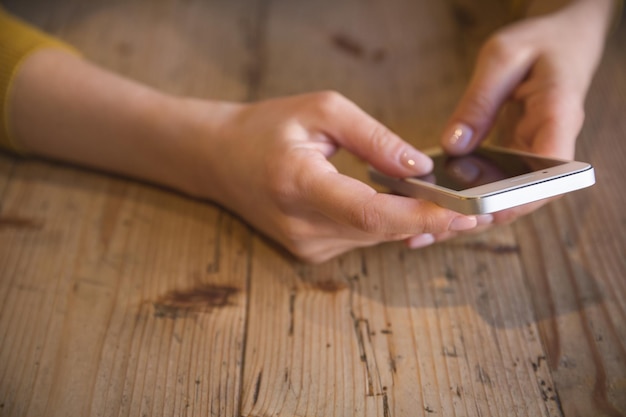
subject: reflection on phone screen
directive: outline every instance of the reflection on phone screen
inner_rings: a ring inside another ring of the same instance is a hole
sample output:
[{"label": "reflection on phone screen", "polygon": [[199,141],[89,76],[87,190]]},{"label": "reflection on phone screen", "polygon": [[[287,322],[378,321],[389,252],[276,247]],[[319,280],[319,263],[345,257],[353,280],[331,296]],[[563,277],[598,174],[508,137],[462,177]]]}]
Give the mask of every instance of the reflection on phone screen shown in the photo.
[{"label": "reflection on phone screen", "polygon": [[460,191],[497,181],[531,173],[540,170],[564,164],[564,162],[538,157],[530,157],[502,152],[491,149],[478,148],[473,153],[461,156],[437,155],[433,157],[434,167],[431,173],[419,179],[453,190]]}]

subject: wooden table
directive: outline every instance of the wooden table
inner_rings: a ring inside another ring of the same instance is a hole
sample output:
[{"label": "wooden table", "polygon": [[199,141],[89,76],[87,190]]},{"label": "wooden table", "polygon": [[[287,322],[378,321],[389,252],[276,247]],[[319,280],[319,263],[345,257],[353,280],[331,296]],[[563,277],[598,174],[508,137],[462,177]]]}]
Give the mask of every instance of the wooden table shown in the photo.
[{"label": "wooden table", "polygon": [[[570,195],[513,224],[414,252],[394,243],[352,252],[319,266],[301,265],[225,210],[160,188],[61,164],[0,155],[0,416],[626,416],[626,197],[625,188],[626,134],[626,28],[624,24],[611,38],[588,100],[586,125],[578,144],[578,157],[597,166],[597,186]],[[9,9],[77,46],[89,58],[116,71],[174,93],[233,100],[247,100],[321,89],[337,89],[417,146],[433,145],[468,78],[477,47],[487,34],[503,22],[507,12],[497,1],[331,0],[253,0],[15,1],[6,2]],[[365,180],[365,164],[344,153],[335,160],[342,171]]]}]

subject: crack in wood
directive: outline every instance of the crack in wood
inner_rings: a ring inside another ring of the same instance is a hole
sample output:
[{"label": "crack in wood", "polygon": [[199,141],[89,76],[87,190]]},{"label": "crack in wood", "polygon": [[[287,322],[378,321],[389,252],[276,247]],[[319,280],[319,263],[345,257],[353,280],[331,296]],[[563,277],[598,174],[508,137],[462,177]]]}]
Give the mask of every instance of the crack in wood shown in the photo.
[{"label": "crack in wood", "polygon": [[289,294],[289,321],[288,334],[289,336],[293,336],[294,332],[294,317],[295,307],[296,293],[297,292],[293,291]]},{"label": "crack in wood", "polygon": [[[350,308],[349,313],[352,321],[358,348],[360,360],[364,363],[366,381],[367,387],[365,395],[368,397],[382,397],[383,417],[391,417],[391,412],[389,407],[388,398],[387,387],[383,385],[379,367],[375,355],[374,348],[371,337],[372,333],[370,323],[368,319],[357,316],[354,310],[354,298],[355,290],[354,286],[358,285],[358,279],[350,280],[351,287],[349,301]],[[395,372],[396,367],[394,358],[390,355],[389,362],[390,371]]]},{"label": "crack in wood", "polygon": [[41,230],[44,226],[44,222],[41,220],[26,217],[5,215],[0,215],[0,230],[4,228],[29,229],[27,230]]},{"label": "crack in wood", "polygon": [[262,381],[263,370],[261,370],[258,375],[255,384],[255,386],[253,394],[253,405],[256,405],[257,402],[259,397],[261,383]]}]

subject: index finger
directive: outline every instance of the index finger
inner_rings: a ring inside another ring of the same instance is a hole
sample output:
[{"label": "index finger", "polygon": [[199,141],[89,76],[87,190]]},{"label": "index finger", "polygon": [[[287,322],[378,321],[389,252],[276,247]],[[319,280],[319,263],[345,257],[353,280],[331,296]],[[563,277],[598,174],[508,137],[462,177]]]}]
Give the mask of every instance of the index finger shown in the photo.
[{"label": "index finger", "polygon": [[355,104],[340,94],[332,92],[317,93],[315,128],[323,132],[348,151],[372,164],[378,170],[394,177],[403,177],[426,174],[432,170],[432,160],[427,156],[399,137],[378,121],[369,115]]}]

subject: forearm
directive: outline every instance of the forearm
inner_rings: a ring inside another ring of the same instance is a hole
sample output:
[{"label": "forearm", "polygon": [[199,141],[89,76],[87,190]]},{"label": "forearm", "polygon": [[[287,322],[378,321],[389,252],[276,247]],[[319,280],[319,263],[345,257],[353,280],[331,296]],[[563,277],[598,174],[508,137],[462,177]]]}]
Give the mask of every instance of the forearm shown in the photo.
[{"label": "forearm", "polygon": [[[579,92],[584,98],[588,89],[603,52],[606,38],[616,18],[616,5],[619,3],[615,0],[560,0],[544,1],[536,0],[531,3],[529,14],[541,14],[551,7],[555,8],[561,6],[556,10],[549,10],[550,14],[547,18],[560,22],[554,25],[558,28],[553,37],[569,38],[573,48],[567,52],[570,57],[562,62],[570,65],[569,72],[578,72],[578,81]],[[555,55],[560,53],[559,49],[563,44],[556,43],[557,50],[550,52]]]},{"label": "forearm", "polygon": [[598,37],[604,38],[617,18],[620,11],[618,6],[621,4],[621,0],[531,0],[522,14],[526,17],[533,17],[540,16],[568,9],[575,15],[575,21],[572,21],[572,27],[578,29],[595,31]]},{"label": "forearm", "polygon": [[[193,128],[198,119],[185,112],[187,101],[170,96],[102,69],[80,58],[59,50],[45,49],[32,54],[21,66],[15,79],[9,107],[10,123],[15,140],[20,147],[33,154],[80,164],[165,185],[190,194],[197,194],[196,184],[199,168],[196,156],[201,146],[204,150],[214,137],[198,137]],[[220,110],[224,105],[217,103],[206,103],[215,106],[215,115],[204,120],[203,133],[211,135],[213,126],[217,129]],[[210,175],[210,162],[205,160],[204,172]]]}]

